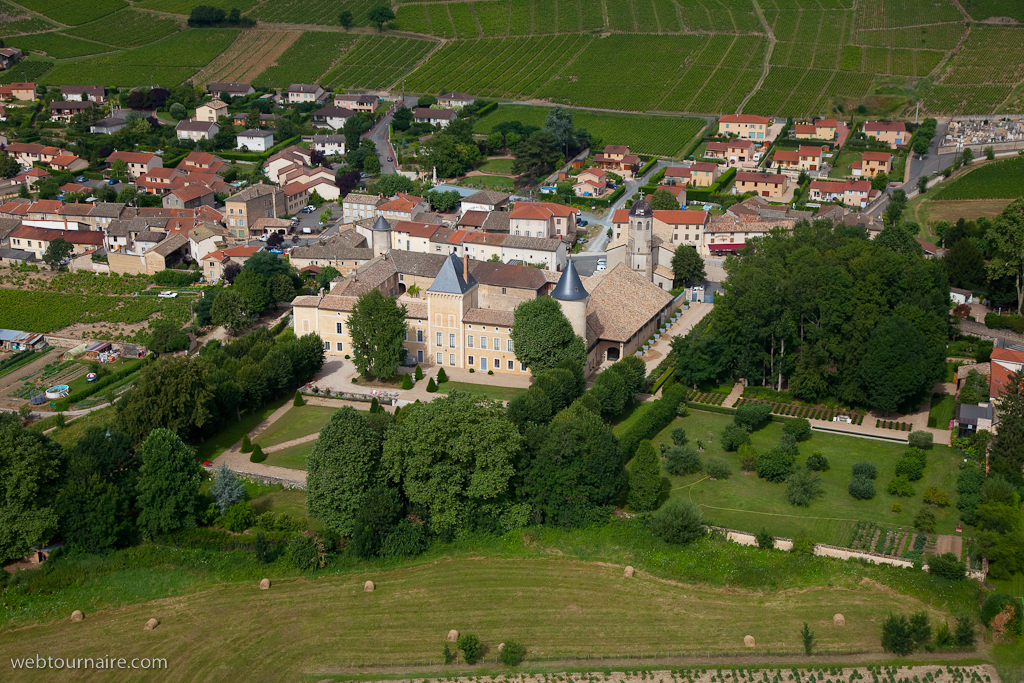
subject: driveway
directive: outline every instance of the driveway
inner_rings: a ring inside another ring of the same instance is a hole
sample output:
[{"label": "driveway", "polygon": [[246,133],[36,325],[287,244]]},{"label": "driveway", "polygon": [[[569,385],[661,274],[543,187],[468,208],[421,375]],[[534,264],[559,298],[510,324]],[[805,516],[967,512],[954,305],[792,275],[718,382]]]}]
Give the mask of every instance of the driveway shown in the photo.
[{"label": "driveway", "polygon": [[[392,155],[391,147],[388,140],[390,128],[390,124],[393,118],[392,112],[388,114],[380,119],[377,124],[367,136],[370,139],[374,142],[377,148],[377,154],[381,164],[382,174],[395,174],[398,170],[397,163],[393,161],[388,163],[387,158]],[[404,104],[411,109],[415,107],[418,101],[418,98],[410,96],[405,98]]]}]

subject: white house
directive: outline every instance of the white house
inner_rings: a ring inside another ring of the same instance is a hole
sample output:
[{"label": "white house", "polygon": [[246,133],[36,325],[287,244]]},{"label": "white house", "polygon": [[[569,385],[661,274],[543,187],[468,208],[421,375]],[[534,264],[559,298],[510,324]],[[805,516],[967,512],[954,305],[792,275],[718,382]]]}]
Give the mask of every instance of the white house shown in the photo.
[{"label": "white house", "polygon": [[323,153],[327,156],[342,155],[346,154],[345,140],[345,136],[341,134],[329,134],[327,135],[314,135],[311,144],[311,149]]},{"label": "white house", "polygon": [[444,109],[416,108],[414,111],[414,121],[417,123],[427,123],[431,125],[437,125],[444,129],[450,123],[457,118],[457,114],[454,110]]},{"label": "white house", "polygon": [[263,152],[273,147],[273,132],[268,130],[260,130],[250,129],[236,135],[237,149],[246,149],[250,151],[256,151]]},{"label": "white house", "polygon": [[332,105],[328,105],[312,113],[312,118],[314,126],[322,128],[330,128],[337,131],[343,127],[347,119],[355,114],[355,112],[346,108]]},{"label": "white house", "polygon": [[969,290],[950,287],[950,298],[955,305],[968,304],[974,303],[974,297],[973,292]]},{"label": "white house", "polygon": [[469,94],[456,92],[449,92],[442,95],[438,99],[439,106],[449,109],[463,107],[472,104],[475,98]]},{"label": "white house", "polygon": [[195,120],[183,120],[178,122],[176,129],[176,135],[179,140],[184,140],[186,139],[194,141],[203,140],[212,140],[215,135],[219,132],[220,126],[216,122]]}]

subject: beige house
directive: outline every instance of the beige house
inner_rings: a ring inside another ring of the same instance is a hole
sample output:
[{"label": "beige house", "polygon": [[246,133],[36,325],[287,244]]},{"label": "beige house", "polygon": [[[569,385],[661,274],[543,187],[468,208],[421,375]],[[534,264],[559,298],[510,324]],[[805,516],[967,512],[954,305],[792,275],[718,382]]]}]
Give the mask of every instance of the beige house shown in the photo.
[{"label": "beige house", "polygon": [[429,211],[429,204],[425,199],[404,193],[398,193],[391,199],[380,204],[376,208],[377,215],[389,220],[411,220],[413,216],[421,212]]},{"label": "beige house", "polygon": [[719,164],[712,162],[693,162],[689,166],[671,167],[667,168],[661,184],[669,186],[682,185],[692,187],[710,187],[719,178]]},{"label": "beige house", "polygon": [[573,239],[576,232],[576,209],[564,205],[545,202],[517,202],[509,213],[510,224],[509,229],[510,234],[531,237],[539,237],[553,239]]},{"label": "beige house", "polygon": [[299,270],[311,266],[325,267],[330,266],[336,268],[343,275],[347,275],[371,260],[377,255],[374,250],[368,247],[366,238],[352,230],[347,230],[326,239],[315,242],[307,246],[294,247],[289,258],[290,263]]},{"label": "beige house", "polygon": [[308,102],[317,102],[324,101],[327,96],[326,92],[319,84],[292,84],[286,92],[288,104],[292,104]]},{"label": "beige house", "polygon": [[895,122],[867,122],[863,124],[863,131],[870,138],[885,142],[894,147],[906,145],[909,141],[910,137],[904,122],[897,121]]},{"label": "beige house", "polygon": [[618,209],[613,216],[613,237],[606,248],[608,267],[612,268],[620,264],[639,274],[659,288],[667,291],[673,289],[674,273],[671,268],[671,262],[677,248],[681,245],[694,246],[700,253],[703,244],[704,234],[709,218],[708,212],[702,211],[667,210],[652,211],[647,200],[642,198],[633,204],[630,209]]},{"label": "beige house", "polygon": [[864,180],[849,180],[844,182],[828,181],[812,181],[810,187],[810,198],[815,201],[834,202],[842,202],[848,207],[865,208],[876,195],[877,191],[872,190],[870,181]]},{"label": "beige house", "polygon": [[607,145],[602,152],[594,155],[594,163],[599,169],[611,170],[625,179],[631,179],[639,171],[641,160],[639,156],[631,153],[629,146],[623,145]]},{"label": "beige house", "polygon": [[760,141],[764,141],[772,121],[767,117],[745,114],[740,115],[726,115],[719,118],[719,133],[731,136]]},{"label": "beige house", "polygon": [[32,252],[40,261],[46,252],[51,242],[57,239],[62,239],[73,246],[73,254],[78,255],[102,248],[103,244],[103,234],[97,231],[49,229],[22,225],[9,233],[7,240],[12,248]]},{"label": "beige house", "polygon": [[156,168],[163,168],[163,163],[162,158],[152,153],[140,152],[130,152],[116,151],[105,159],[106,163],[111,164],[117,160],[121,160],[125,162],[129,176],[136,179]]},{"label": "beige house", "polygon": [[864,152],[861,159],[853,162],[851,165],[851,172],[854,177],[867,177],[872,178],[881,173],[888,175],[892,172],[892,154],[884,152]]},{"label": "beige house", "polygon": [[[284,193],[280,188],[264,184],[250,185],[240,192],[228,198],[225,202],[225,214],[228,230],[232,236],[241,239],[249,239],[248,229],[251,224],[260,218],[272,217],[276,218],[288,213]],[[215,249],[209,249],[206,253]]]},{"label": "beige house", "polygon": [[341,107],[357,112],[362,112],[371,113],[376,110],[379,101],[379,97],[375,95],[365,94],[340,94],[336,93],[333,100],[334,106]]},{"label": "beige house", "polygon": [[228,264],[234,263],[241,267],[253,254],[263,250],[263,246],[255,246],[241,245],[215,251],[204,256],[200,260],[203,275],[209,282],[216,282],[223,278],[224,270]]},{"label": "beige house", "polygon": [[199,121],[217,123],[220,117],[228,115],[228,104],[218,99],[199,105],[196,109],[195,120]]},{"label": "beige house", "polygon": [[788,178],[782,174],[775,174],[751,172],[737,172],[733,189],[733,194],[741,194],[747,192],[753,192],[762,197],[781,200],[787,191],[788,187]]},{"label": "beige house", "polygon": [[720,159],[726,160],[730,164],[734,164],[753,161],[756,148],[756,144],[752,140],[739,138],[725,142],[720,142],[712,141],[707,144],[704,155],[705,158]]},{"label": "beige house", "polygon": [[183,140],[186,139],[194,141],[205,140],[212,140],[219,131],[221,127],[215,121],[193,120],[181,120],[176,126],[176,137]]},{"label": "beige house", "polygon": [[772,161],[772,168],[778,170],[803,171],[818,171],[822,166],[824,147],[811,147],[801,145],[798,150],[786,150],[778,149],[774,154]]},{"label": "beige house", "polygon": [[798,124],[794,125],[794,137],[801,140],[806,139],[813,139],[829,141],[833,141],[836,137],[838,129],[838,122],[834,119],[818,119],[809,124]]},{"label": "beige house", "polygon": [[354,222],[359,219],[374,218],[377,216],[377,207],[385,203],[387,200],[380,196],[355,193],[354,192],[346,195],[342,202],[342,214],[345,222]]}]

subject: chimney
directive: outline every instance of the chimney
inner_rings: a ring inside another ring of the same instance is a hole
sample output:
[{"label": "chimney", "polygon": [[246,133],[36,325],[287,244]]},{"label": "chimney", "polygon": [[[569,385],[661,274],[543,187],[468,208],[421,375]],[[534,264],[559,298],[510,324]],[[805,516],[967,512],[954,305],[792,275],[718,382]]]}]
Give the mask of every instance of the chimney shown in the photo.
[{"label": "chimney", "polygon": [[469,259],[467,253],[464,253],[463,258],[463,278],[468,284],[469,276],[469,267],[468,263]]}]

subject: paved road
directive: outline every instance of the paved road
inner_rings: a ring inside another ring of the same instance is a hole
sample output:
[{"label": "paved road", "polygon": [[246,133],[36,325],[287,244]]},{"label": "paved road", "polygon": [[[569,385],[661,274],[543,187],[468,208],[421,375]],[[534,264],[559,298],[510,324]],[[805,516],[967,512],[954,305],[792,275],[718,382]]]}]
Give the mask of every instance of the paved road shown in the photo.
[{"label": "paved road", "polygon": [[[397,173],[398,169],[396,161],[387,161],[388,157],[392,155],[388,142],[388,136],[390,128],[390,123],[393,117],[392,113],[389,113],[381,119],[368,137],[373,140],[377,148],[377,154],[381,164],[382,174],[393,174]],[[405,97],[404,104],[410,108],[414,108],[418,102],[417,97]]]},{"label": "paved road", "polygon": [[[927,177],[939,172],[952,164],[953,159],[952,155],[938,155],[939,142],[944,136],[949,124],[949,119],[943,119],[938,122],[935,135],[930,145],[928,153],[923,159],[908,149],[910,170],[907,181],[901,188],[910,196],[916,196],[918,179],[923,176]],[[888,204],[888,198],[896,188],[889,188],[886,192],[887,196],[875,206],[867,211],[868,215],[880,216]]]},{"label": "paved road", "polygon": [[655,174],[662,168],[668,166],[669,162],[662,160],[656,163],[647,174],[638,179],[629,180],[625,181],[626,190],[623,194],[610,208],[603,218],[598,218],[587,212],[582,212],[582,217],[588,220],[591,228],[598,225],[605,227],[587,245],[586,252],[603,254],[608,240],[607,235],[607,230],[612,227],[615,211],[623,207],[628,199]]}]

